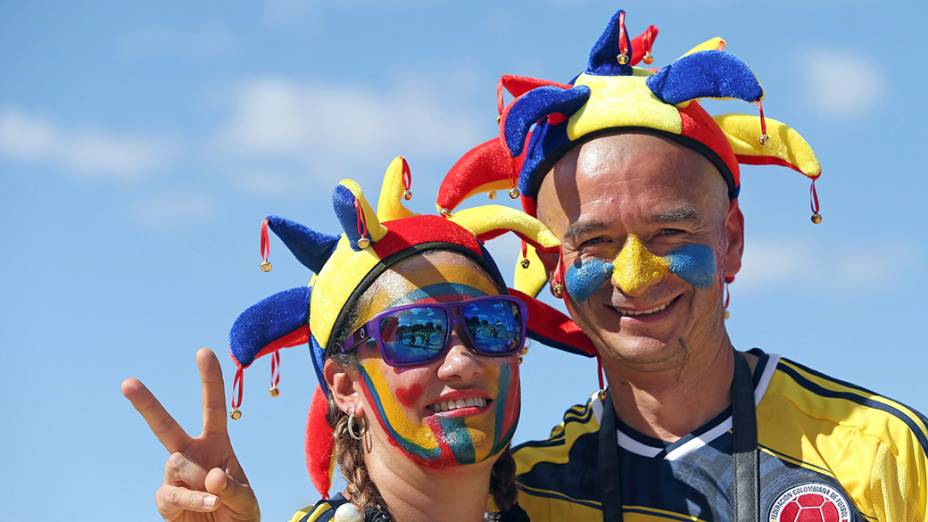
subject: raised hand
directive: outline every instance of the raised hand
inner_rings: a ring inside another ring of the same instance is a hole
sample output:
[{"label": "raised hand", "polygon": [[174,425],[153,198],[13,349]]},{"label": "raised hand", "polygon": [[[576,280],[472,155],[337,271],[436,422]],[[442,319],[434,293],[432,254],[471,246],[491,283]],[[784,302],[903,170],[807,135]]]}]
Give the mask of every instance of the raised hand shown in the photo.
[{"label": "raised hand", "polygon": [[210,349],[201,349],[195,354],[201,380],[203,424],[202,434],[191,438],[140,380],[130,377],[122,382],[121,391],[143,417],[155,435],[170,454],[165,465],[163,481],[155,496],[157,508],[165,520],[185,522],[204,521],[260,521],[258,502],[234,453],[227,431],[227,418],[223,379],[218,359]]}]

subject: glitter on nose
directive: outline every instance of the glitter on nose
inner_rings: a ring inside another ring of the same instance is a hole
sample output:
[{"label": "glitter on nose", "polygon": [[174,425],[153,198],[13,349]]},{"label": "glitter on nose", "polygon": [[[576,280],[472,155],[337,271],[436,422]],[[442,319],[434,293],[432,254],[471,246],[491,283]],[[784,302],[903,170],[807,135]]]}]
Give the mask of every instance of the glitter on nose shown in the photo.
[{"label": "glitter on nose", "polygon": [[640,295],[649,287],[661,280],[668,272],[669,265],[668,261],[651,253],[636,235],[630,234],[627,239],[621,251],[612,264],[614,268],[612,278],[613,283],[624,293],[628,295]]}]

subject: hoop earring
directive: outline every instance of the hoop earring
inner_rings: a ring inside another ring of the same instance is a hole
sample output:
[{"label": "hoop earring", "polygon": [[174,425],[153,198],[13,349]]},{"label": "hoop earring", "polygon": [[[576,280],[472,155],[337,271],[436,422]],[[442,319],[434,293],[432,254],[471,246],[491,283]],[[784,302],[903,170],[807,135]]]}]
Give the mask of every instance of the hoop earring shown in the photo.
[{"label": "hoop earring", "polygon": [[[361,421],[357,421],[358,417],[354,414],[350,414],[348,417],[347,426],[347,430],[350,437],[356,440],[361,440],[366,431],[366,424],[361,424]],[[356,433],[355,425],[356,421],[361,425],[361,429],[360,433]]]}]

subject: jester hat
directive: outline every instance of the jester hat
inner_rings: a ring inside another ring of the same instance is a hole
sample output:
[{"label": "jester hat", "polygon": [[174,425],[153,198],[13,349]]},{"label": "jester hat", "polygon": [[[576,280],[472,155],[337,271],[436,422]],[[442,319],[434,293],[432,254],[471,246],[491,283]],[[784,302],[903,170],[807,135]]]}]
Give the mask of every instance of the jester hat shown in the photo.
[{"label": "jester hat", "polygon": [[314,393],[308,417],[305,448],[307,465],[312,481],[323,497],[327,499],[334,465],[334,441],[331,428],[326,420],[328,391],[322,372],[325,357],[338,341],[332,336],[348,318],[352,305],[377,278],[396,263],[411,256],[434,250],[452,251],[467,257],[486,269],[502,293],[513,295],[528,305],[528,337],[573,353],[593,356],[594,350],[589,340],[568,317],[528,295],[507,288],[497,267],[483,245],[484,241],[511,231],[540,251],[558,250],[559,242],[538,220],[512,208],[490,205],[462,211],[450,218],[433,215],[416,215],[403,205],[403,200],[411,197],[409,168],[405,159],[397,156],[386,169],[376,212],[371,206],[357,183],[351,180],[342,180],[333,192],[333,206],[342,230],[341,235],[327,235],[279,216],[268,216],[262,224],[261,242],[262,270],[270,271],[268,228],[280,238],[298,260],[315,274],[308,284],[277,293],[250,307],[237,318],[230,332],[231,353],[237,368],[233,385],[232,418],[239,418],[243,391],[244,370],[260,357],[271,354],[271,396],[277,395],[281,349],[308,343],[319,385]]},{"label": "jester hat", "polygon": [[[654,25],[632,40],[625,28],[625,11],[619,10],[611,19],[590,52],[586,69],[567,84],[504,74],[497,86],[499,136],[468,151],[450,170],[440,188],[436,207],[447,216],[465,199],[475,194],[509,188],[512,198],[520,197],[524,210],[536,216],[536,199],[543,177],[568,150],[598,136],[626,129],[660,135],[697,151],[714,164],[726,182],[730,199],[738,196],[741,186],[739,164],[771,164],[789,167],[811,179],[810,202],[813,223],[821,222],[815,183],[822,170],[812,149],[799,133],[783,123],[764,116],[762,104],[764,90],[747,64],[725,50],[725,40],[717,37],[700,44],[669,65],[659,69],[637,67],[638,62],[653,63],[651,52],[658,30]],[[711,116],[699,105],[699,98],[736,99],[755,103],[759,115],[735,114]],[[530,264],[532,249],[523,244],[522,268],[533,268],[525,272],[517,271],[516,287],[536,294],[545,279],[540,263]],[[503,88],[515,98],[504,108]],[[519,284],[527,278],[532,283]]]}]

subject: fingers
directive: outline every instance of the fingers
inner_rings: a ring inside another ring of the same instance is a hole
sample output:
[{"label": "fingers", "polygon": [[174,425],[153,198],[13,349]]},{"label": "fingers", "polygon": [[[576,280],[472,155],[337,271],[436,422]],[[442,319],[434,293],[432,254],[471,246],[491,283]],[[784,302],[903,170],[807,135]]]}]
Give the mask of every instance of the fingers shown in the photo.
[{"label": "fingers", "polygon": [[121,385],[122,394],[126,397],[143,417],[150,428],[165,448],[171,453],[180,451],[189,444],[190,438],[182,428],[165,409],[157,399],[142,382],[135,378],[131,377],[124,380]]},{"label": "fingers", "polygon": [[207,476],[207,470],[185,456],[181,453],[176,452],[171,454],[165,464],[164,483],[173,485],[186,486],[198,490],[205,490],[205,480]]},{"label": "fingers", "polygon": [[206,477],[205,481],[206,491],[219,497],[220,502],[236,513],[257,518],[259,511],[258,503],[253,491],[247,484],[243,484],[230,477],[225,471],[219,468],[212,468]]},{"label": "fingers", "polygon": [[203,430],[204,434],[220,432],[225,434],[227,430],[227,419],[223,379],[220,364],[215,354],[211,350],[204,348],[197,351],[196,359],[201,381],[202,410],[203,418]]},{"label": "fingers", "polygon": [[215,511],[221,505],[218,498],[212,494],[200,491],[195,491],[184,487],[167,484],[163,484],[156,492],[155,497],[157,509],[165,520],[173,520],[184,511],[205,512]]}]

